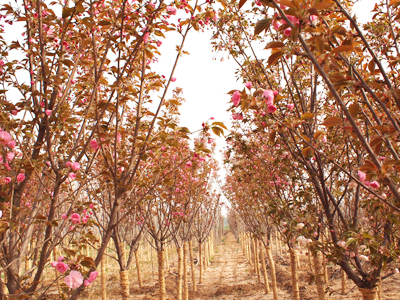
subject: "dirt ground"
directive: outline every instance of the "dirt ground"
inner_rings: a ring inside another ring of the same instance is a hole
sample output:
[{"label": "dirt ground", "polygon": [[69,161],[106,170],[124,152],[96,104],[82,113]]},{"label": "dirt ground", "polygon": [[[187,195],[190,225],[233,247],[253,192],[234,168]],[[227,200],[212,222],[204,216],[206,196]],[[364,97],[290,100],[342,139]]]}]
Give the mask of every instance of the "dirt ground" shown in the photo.
[{"label": "dirt ground", "polygon": [[[252,268],[246,259],[239,244],[235,239],[232,233],[227,233],[222,243],[217,246],[211,263],[204,272],[204,282],[198,285],[198,292],[193,293],[191,281],[189,284],[189,300],[212,299],[273,299],[272,294],[264,294],[263,283],[257,283],[257,276],[252,272]],[[132,299],[150,300],[158,298],[157,270],[154,263],[152,270],[149,265],[144,264],[143,278],[144,289],[138,288],[135,270],[132,270],[130,291]],[[337,267],[328,266],[330,276],[328,286],[330,294],[326,299],[362,299],[357,289],[351,281],[347,279],[347,295],[341,295],[341,282],[340,273]],[[275,255],[279,299],[293,299],[291,291],[290,268],[288,256]],[[307,256],[303,252],[300,256],[300,270],[299,274],[301,298],[305,300],[318,299],[315,283],[309,284],[312,276]],[[383,299],[400,300],[400,275],[394,275],[383,281]],[[167,299],[171,300],[176,299],[176,285],[177,273],[176,254],[170,258],[170,267],[166,274]],[[107,300],[122,299],[119,291],[118,272],[116,271],[108,276],[107,283]],[[86,299],[101,299],[99,286],[100,279],[81,298]],[[197,281],[199,274],[199,268],[197,265],[196,270]],[[271,282],[268,268],[268,276]],[[190,272],[187,278],[191,278]]]}]

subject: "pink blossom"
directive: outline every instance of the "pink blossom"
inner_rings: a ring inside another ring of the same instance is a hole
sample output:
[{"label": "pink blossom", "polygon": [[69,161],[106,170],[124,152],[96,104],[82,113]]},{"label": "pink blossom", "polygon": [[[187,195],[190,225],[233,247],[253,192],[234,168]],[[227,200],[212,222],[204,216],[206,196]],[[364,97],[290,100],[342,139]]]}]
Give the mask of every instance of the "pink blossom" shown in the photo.
[{"label": "pink blossom", "polygon": [[57,261],[55,261],[51,263],[51,265],[54,269],[56,267],[57,263]]},{"label": "pink blossom", "polygon": [[41,102],[40,105],[43,109],[45,107],[45,103],[43,102]]},{"label": "pink blossom", "polygon": [[143,35],[143,41],[146,45],[147,41],[148,43],[149,35],[151,33],[147,32]]},{"label": "pink blossom", "polygon": [[12,110],[11,113],[12,114],[15,116],[18,114],[18,110]]},{"label": "pink blossom", "polygon": [[266,90],[263,92],[263,96],[265,99],[266,105],[268,106],[273,104],[274,98],[274,94],[272,90]]},{"label": "pink blossom", "polygon": [[86,287],[90,285],[90,284],[89,280],[84,280],[84,286]]},{"label": "pink blossom", "polygon": [[232,96],[232,101],[234,105],[234,106],[238,106],[240,102],[241,96],[239,91],[235,91]]},{"label": "pink blossom", "polygon": [[72,163],[69,161],[66,162],[66,167],[71,167]]},{"label": "pink blossom", "polygon": [[64,256],[62,255],[60,255],[57,260],[58,262],[62,262],[64,260]]},{"label": "pink blossom", "polygon": [[63,213],[61,216],[62,220],[66,220],[68,217],[66,213]]},{"label": "pink blossom", "polygon": [[252,87],[252,82],[247,82],[246,84],[245,82],[245,87],[249,89],[253,88]]},{"label": "pink blossom", "polygon": [[71,220],[73,223],[74,224],[75,224],[79,222],[81,217],[80,216],[78,213],[73,213],[71,216]]},{"label": "pink blossom", "polygon": [[291,111],[294,107],[294,104],[287,104],[287,108]]},{"label": "pink blossom", "polygon": [[80,168],[80,164],[77,162],[75,162],[71,165],[71,169],[75,171],[79,170]]},{"label": "pink blossom", "polygon": [[90,283],[94,282],[98,275],[98,272],[96,271],[92,271],[94,272],[91,272],[88,279]]},{"label": "pink blossom", "polygon": [[56,269],[59,273],[63,273],[67,271],[69,269],[68,265],[62,262],[58,262],[56,265]]},{"label": "pink blossom", "polygon": [[186,167],[192,167],[192,163],[193,162],[189,161],[186,163]]},{"label": "pink blossom", "polygon": [[288,29],[287,27],[284,31],[284,35],[288,37],[291,35],[292,29],[290,26]]},{"label": "pink blossom", "polygon": [[373,181],[371,182],[370,183],[370,187],[371,187],[375,189],[379,188],[380,186],[380,185],[377,181]]},{"label": "pink blossom", "polygon": [[19,173],[17,177],[17,181],[19,182],[23,182],[25,179],[25,174],[23,173]]},{"label": "pink blossom", "polygon": [[238,113],[237,114],[233,114],[232,117],[234,120],[243,120],[243,115]]},{"label": "pink blossom", "polygon": [[52,114],[52,110],[45,110],[45,114],[48,116],[50,116]]},{"label": "pink blossom", "polygon": [[3,145],[7,145],[11,140],[11,135],[8,133],[4,131],[1,131],[0,134],[0,143]]},{"label": "pink blossom", "polygon": [[310,15],[310,19],[312,23],[313,23],[318,20],[318,16],[314,15]]},{"label": "pink blossom", "polygon": [[282,24],[280,21],[276,20],[273,24],[273,28],[276,30],[280,29],[279,28]]},{"label": "pink blossom", "polygon": [[177,9],[173,6],[167,6],[167,13],[171,15],[176,15]]},{"label": "pink blossom", "polygon": [[158,40],[160,41],[157,41],[157,47],[160,47],[162,45],[162,41]]},{"label": "pink blossom", "polygon": [[100,146],[97,142],[97,141],[93,139],[93,140],[90,141],[90,147],[94,150],[96,150],[100,148]]},{"label": "pink blossom", "polygon": [[7,184],[11,182],[11,178],[9,177],[5,177],[4,180],[5,183]]},{"label": "pink blossom", "polygon": [[293,25],[299,25],[299,19],[296,17],[291,15],[287,15],[287,17]]},{"label": "pink blossom", "polygon": [[11,162],[14,158],[15,156],[16,155],[12,152],[10,152],[6,154],[6,159]]},{"label": "pink blossom", "polygon": [[69,275],[64,278],[66,285],[70,288],[75,289],[82,285],[84,280],[84,278],[80,272],[78,271],[72,270]]},{"label": "pink blossom", "polygon": [[345,248],[346,246],[346,242],[342,240],[338,242],[337,241],[337,245],[340,247]]},{"label": "pink blossom", "polygon": [[68,177],[72,180],[74,180],[76,178],[76,174],[72,172],[71,171],[68,175]]},{"label": "pink blossom", "polygon": [[364,172],[360,171],[358,171],[358,175],[361,182],[364,182],[366,179],[366,174]]},{"label": "pink blossom", "polygon": [[269,113],[274,113],[277,109],[275,105],[271,104],[272,105],[268,105],[267,110]]},{"label": "pink blossom", "polygon": [[171,82],[175,82],[176,80],[176,78],[175,77],[171,77]]},{"label": "pink blossom", "polygon": [[90,206],[89,207],[92,209],[94,208],[94,204],[92,203],[88,205]]},{"label": "pink blossom", "polygon": [[14,149],[16,145],[16,142],[15,141],[11,141],[7,143],[7,147],[11,149]]},{"label": "pink blossom", "polygon": [[0,60],[0,67],[3,67],[4,65],[4,61],[2,60]]}]

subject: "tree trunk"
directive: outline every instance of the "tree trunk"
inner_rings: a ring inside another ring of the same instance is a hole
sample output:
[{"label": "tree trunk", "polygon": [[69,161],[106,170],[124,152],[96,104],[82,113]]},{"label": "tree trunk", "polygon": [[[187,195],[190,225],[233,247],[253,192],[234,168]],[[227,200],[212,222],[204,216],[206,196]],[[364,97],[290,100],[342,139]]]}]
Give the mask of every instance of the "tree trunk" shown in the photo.
[{"label": "tree trunk", "polygon": [[319,300],[325,300],[325,292],[323,275],[321,272],[321,266],[319,258],[318,252],[315,252],[313,255],[314,267],[315,271],[315,275],[317,287],[318,297]]},{"label": "tree trunk", "polygon": [[101,263],[101,275],[100,273],[101,279],[101,290],[102,300],[106,300],[107,299],[106,292],[106,277],[105,262],[105,258],[108,256],[103,257]]},{"label": "tree trunk", "polygon": [[362,288],[358,287],[359,290],[362,295],[363,299],[364,300],[378,300],[378,289],[379,288],[375,287],[371,289]]},{"label": "tree trunk", "polygon": [[158,271],[159,291],[159,299],[162,300],[166,300],[166,294],[165,277],[165,273],[164,275],[165,270],[164,251],[157,251],[158,261]]},{"label": "tree trunk", "polygon": [[250,236],[248,238],[248,252],[250,265],[253,265],[252,259],[252,255],[251,248],[252,240]]},{"label": "tree trunk", "polygon": [[341,273],[341,292],[343,296],[346,292],[346,279],[347,275],[343,270],[342,268]]},{"label": "tree trunk", "polygon": [[141,273],[140,264],[138,256],[138,252],[137,249],[134,253],[135,254],[136,268],[137,270],[138,284],[141,289],[143,286],[141,277]]},{"label": "tree trunk", "polygon": [[183,251],[182,247],[178,247],[180,248],[176,248],[178,256],[178,273],[177,292],[177,298],[178,300],[182,300],[182,290],[183,272],[183,261],[182,263],[183,257]]},{"label": "tree trunk", "polygon": [[192,275],[192,279],[193,291],[196,292],[197,290],[197,285],[195,273],[194,258],[193,253],[192,240],[190,240],[189,243],[190,261],[191,271]]},{"label": "tree trunk", "polygon": [[199,281],[200,285],[202,283],[203,275],[203,266],[202,249],[202,244],[200,243],[198,244],[199,252],[199,258],[200,272]]},{"label": "tree trunk", "polygon": [[256,239],[254,239],[255,261],[256,270],[257,276],[257,282],[260,283],[261,281],[260,272],[259,259],[258,244],[258,240]]},{"label": "tree trunk", "polygon": [[291,270],[292,287],[293,291],[293,299],[296,300],[300,300],[299,283],[297,269],[297,251],[293,249],[290,249]]},{"label": "tree trunk", "polygon": [[168,250],[168,246],[166,246],[165,251],[166,265],[166,270],[169,270],[169,263]]},{"label": "tree trunk", "polygon": [[122,297],[123,300],[129,300],[130,296],[129,285],[129,271],[125,270],[119,272],[120,274],[120,282]]},{"label": "tree trunk", "polygon": [[206,270],[208,266],[209,259],[208,250],[207,240],[206,238],[204,245],[204,270]]},{"label": "tree trunk", "polygon": [[270,293],[270,289],[268,279],[266,267],[264,254],[263,252],[263,248],[261,244],[260,249],[260,256],[262,268],[262,270],[264,281],[265,293],[268,294]]},{"label": "tree trunk", "polygon": [[187,251],[187,242],[184,242],[183,245],[183,294],[184,300],[188,300],[189,298],[188,284],[187,267],[187,260],[188,256]]},{"label": "tree trunk", "polygon": [[274,300],[278,300],[277,283],[276,279],[276,275],[275,266],[271,250],[272,249],[268,246],[266,246],[266,250],[268,258],[271,271],[272,287],[273,292]]}]

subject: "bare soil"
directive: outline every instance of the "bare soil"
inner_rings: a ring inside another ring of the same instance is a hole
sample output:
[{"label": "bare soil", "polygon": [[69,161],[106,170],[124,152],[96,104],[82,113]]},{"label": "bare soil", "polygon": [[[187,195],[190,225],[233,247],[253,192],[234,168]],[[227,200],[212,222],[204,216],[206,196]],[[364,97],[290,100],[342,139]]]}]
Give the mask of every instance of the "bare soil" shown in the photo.
[{"label": "bare soil", "polygon": [[[222,243],[217,246],[211,263],[204,272],[203,284],[198,284],[198,291],[194,293],[192,289],[190,269],[188,270],[189,286],[189,300],[212,299],[273,299],[272,294],[265,294],[263,282],[257,284],[257,278],[252,267],[246,259],[239,244],[232,233],[227,233]],[[155,259],[152,267],[150,262],[142,262],[144,287],[140,289],[137,284],[136,269],[130,272],[131,284],[130,291],[132,299],[150,300],[158,298],[157,268]],[[327,289],[327,299],[363,299],[352,281],[347,280],[346,295],[341,295],[341,280],[339,268],[328,264],[329,278]],[[290,261],[287,255],[281,256],[274,252],[278,285],[279,299],[293,299],[291,290]],[[316,287],[306,254],[299,252],[300,266],[299,274],[301,299],[307,300],[318,299]],[[171,254],[169,268],[166,274],[167,299],[171,300],[176,299],[177,270],[176,253]],[[383,281],[383,299],[400,300],[400,275],[394,275]],[[119,287],[119,275],[116,267],[114,272],[110,273],[112,267],[110,267],[107,280],[107,300],[122,299]],[[83,296],[82,299],[101,299],[100,290],[100,278]],[[197,265],[196,270],[197,282],[199,277],[199,268]],[[271,284],[270,270],[268,268],[267,272]]]}]

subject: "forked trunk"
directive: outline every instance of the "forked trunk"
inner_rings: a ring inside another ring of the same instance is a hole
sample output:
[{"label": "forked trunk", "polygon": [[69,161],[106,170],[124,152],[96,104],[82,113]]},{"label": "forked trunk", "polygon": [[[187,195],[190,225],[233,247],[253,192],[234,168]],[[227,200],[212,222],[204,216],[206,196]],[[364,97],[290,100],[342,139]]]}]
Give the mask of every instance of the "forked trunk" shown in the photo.
[{"label": "forked trunk", "polygon": [[134,253],[135,254],[136,268],[137,270],[138,284],[141,289],[143,286],[141,277],[141,273],[140,264],[138,256],[138,252],[137,249]]},{"label": "forked trunk", "polygon": [[276,279],[276,275],[275,266],[271,250],[272,249],[268,246],[266,246],[267,257],[268,257],[270,267],[271,271],[272,287],[273,292],[274,300],[278,300],[277,283]]},{"label": "forked trunk", "polygon": [[363,300],[378,300],[378,287],[375,287],[371,289],[363,288],[358,287],[359,290],[363,298]]},{"label": "forked trunk", "polygon": [[200,270],[199,283],[202,283],[203,275],[203,266],[202,249],[202,244],[200,243],[198,244],[199,252],[199,260]]},{"label": "forked trunk", "polygon": [[293,291],[293,299],[296,300],[300,300],[299,283],[297,269],[297,251],[293,249],[290,249],[291,270],[292,287]]},{"label": "forked trunk", "polygon": [[318,252],[315,252],[313,255],[314,267],[315,271],[315,275],[317,287],[318,297],[319,300],[325,300],[325,296],[324,279],[323,275],[321,271],[321,266],[319,258]]},{"label": "forked trunk", "polygon": [[159,299],[162,300],[166,300],[166,294],[165,277],[165,273],[164,275],[165,270],[164,251],[157,251],[158,261],[158,271],[159,291]]},{"label": "forked trunk", "polygon": [[184,242],[183,245],[183,296],[184,300],[188,300],[188,294],[189,294],[188,290],[188,286],[187,267],[187,256],[188,258],[187,249],[187,242]]},{"label": "forked trunk", "polygon": [[178,273],[177,292],[177,298],[178,300],[182,300],[182,292],[183,274],[183,251],[182,247],[178,247],[180,248],[176,248],[178,256]]},{"label": "forked trunk", "polygon": [[270,290],[268,278],[266,268],[265,259],[263,251],[263,248],[261,244],[260,251],[260,256],[262,268],[263,277],[264,279],[264,283],[265,293],[268,294],[270,293]]},{"label": "forked trunk", "polygon": [[192,278],[193,291],[196,292],[197,290],[197,285],[195,273],[194,259],[193,250],[192,242],[190,239],[189,243],[190,261],[191,270]]}]

